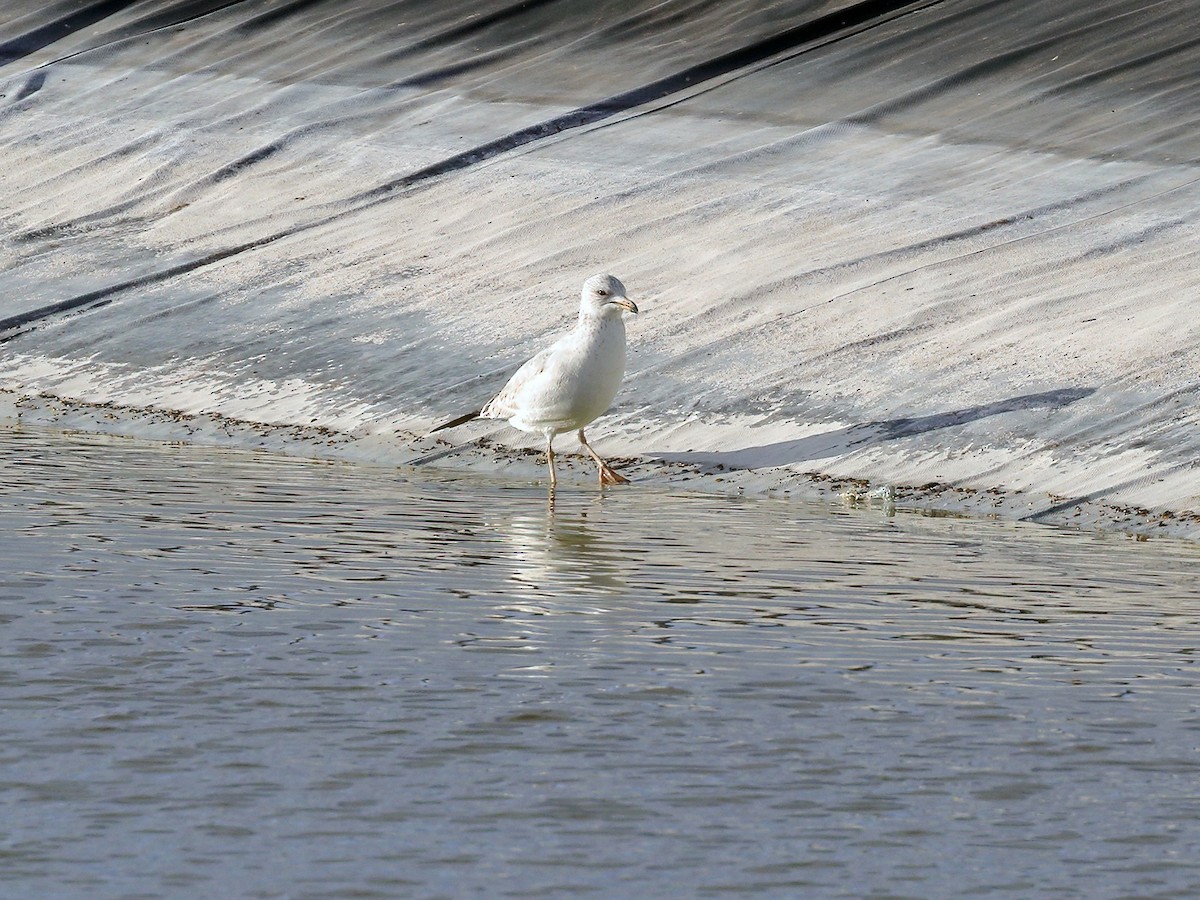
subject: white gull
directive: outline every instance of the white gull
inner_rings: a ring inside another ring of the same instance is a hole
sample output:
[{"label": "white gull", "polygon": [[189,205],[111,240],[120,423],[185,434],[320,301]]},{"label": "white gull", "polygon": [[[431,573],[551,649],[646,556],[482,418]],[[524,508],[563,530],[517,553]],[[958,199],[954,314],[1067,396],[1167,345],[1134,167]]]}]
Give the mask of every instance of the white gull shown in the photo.
[{"label": "white gull", "polygon": [[583,429],[609,409],[625,374],[626,336],[622,313],[638,313],[638,306],[628,298],[622,281],[605,273],[591,277],[583,285],[578,322],[573,329],[523,364],[492,399],[481,408],[435,427],[430,433],[454,427],[477,418],[505,419],[517,429],[545,436],[551,487],[556,485],[553,440],[556,435],[577,429],[579,441],[598,466],[600,485],[629,482],[612,468],[590,447]]}]

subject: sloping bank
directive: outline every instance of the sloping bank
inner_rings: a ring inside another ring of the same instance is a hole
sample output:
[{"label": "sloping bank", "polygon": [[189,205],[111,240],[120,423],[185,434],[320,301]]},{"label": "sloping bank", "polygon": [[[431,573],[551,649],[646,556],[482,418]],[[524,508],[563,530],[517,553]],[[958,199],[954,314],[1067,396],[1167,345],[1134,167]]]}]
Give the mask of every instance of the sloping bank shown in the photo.
[{"label": "sloping bank", "polygon": [[[1187,4],[988,2],[474,2],[66,2],[5,4],[0,14],[0,190],[4,199],[0,278],[0,416],[158,437],[227,441],[397,464],[439,447],[422,436],[434,421],[484,400],[520,361],[571,320],[582,278],[604,269],[621,276],[645,312],[631,324],[631,369],[618,406],[592,437],[643,479],[798,492],[892,485],[900,503],[1200,537],[1200,316],[1195,312],[1200,272],[1200,46]],[[522,434],[480,426],[490,439],[444,463],[502,465],[540,473]]]}]

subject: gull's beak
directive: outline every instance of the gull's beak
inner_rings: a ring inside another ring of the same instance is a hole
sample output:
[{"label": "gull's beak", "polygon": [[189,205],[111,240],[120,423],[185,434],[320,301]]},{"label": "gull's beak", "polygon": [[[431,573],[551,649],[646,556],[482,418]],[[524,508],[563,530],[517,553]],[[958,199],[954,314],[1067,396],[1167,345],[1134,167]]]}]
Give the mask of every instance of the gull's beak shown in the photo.
[{"label": "gull's beak", "polygon": [[636,314],[639,312],[637,305],[630,299],[623,297],[619,297],[609,301],[631,313]]}]

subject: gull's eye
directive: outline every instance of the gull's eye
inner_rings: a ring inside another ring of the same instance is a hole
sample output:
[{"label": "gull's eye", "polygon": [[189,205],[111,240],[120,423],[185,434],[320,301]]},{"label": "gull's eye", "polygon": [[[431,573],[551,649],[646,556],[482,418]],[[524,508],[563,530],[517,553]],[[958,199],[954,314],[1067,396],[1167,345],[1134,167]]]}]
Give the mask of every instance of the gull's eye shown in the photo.
[{"label": "gull's eye", "polygon": [[597,292],[598,296],[605,297],[603,296],[608,296],[608,291],[604,289],[598,289]]}]

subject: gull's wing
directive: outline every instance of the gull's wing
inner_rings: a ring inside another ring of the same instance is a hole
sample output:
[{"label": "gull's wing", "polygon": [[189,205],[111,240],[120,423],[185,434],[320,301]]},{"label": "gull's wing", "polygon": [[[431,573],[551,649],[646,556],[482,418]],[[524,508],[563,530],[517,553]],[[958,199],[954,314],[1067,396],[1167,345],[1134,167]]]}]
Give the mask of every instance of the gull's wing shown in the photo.
[{"label": "gull's wing", "polygon": [[482,410],[478,409],[462,415],[439,425],[430,430],[430,434],[446,429],[452,428],[466,423],[476,418],[480,417]]},{"label": "gull's wing", "polygon": [[552,347],[538,353],[523,364],[510,378],[503,388],[483,407],[464,414],[438,425],[430,430],[430,434],[462,425],[476,418],[509,418],[516,413],[518,394],[535,378],[543,372],[554,348]]},{"label": "gull's wing", "polygon": [[513,375],[501,390],[479,411],[478,415],[483,418],[493,418],[508,419],[516,413],[519,393],[524,389],[545,370],[548,362],[556,347],[550,347],[538,353],[523,364]]}]

